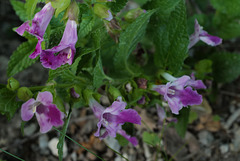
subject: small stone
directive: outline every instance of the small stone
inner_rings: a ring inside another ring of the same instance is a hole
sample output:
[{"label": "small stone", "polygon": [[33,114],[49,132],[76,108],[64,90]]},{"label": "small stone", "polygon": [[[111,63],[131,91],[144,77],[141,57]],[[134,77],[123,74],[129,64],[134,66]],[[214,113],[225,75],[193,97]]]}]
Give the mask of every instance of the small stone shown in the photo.
[{"label": "small stone", "polygon": [[102,95],[100,99],[101,104],[105,106],[109,106],[111,104],[109,98],[107,96],[103,95]]},{"label": "small stone", "polygon": [[28,126],[24,128],[24,134],[25,136],[29,136],[33,135],[33,134],[36,130],[37,129],[37,125],[33,123]]},{"label": "small stone", "polygon": [[72,161],[77,161],[77,156],[76,152],[73,152],[71,155],[71,157]]},{"label": "small stone", "polygon": [[228,152],[229,150],[229,145],[228,144],[224,144],[220,146],[220,150],[222,154],[224,154]]},{"label": "small stone", "polygon": [[[96,160],[96,156],[89,152],[88,151],[86,156],[88,159],[94,161],[92,160]],[[95,152],[94,151],[94,153],[95,153]]]},{"label": "small stone", "polygon": [[212,143],[214,139],[213,135],[211,135],[213,134],[208,131],[201,131],[198,135],[199,138],[199,142],[206,146],[210,146]]},{"label": "small stone", "polygon": [[[48,144],[49,149],[51,150],[52,154],[58,157],[58,152],[57,145],[59,141],[59,139],[57,138],[53,138],[53,140],[52,138]],[[64,141],[63,150],[63,157],[64,159],[67,155],[67,147],[65,142]]]},{"label": "small stone", "polygon": [[40,153],[44,155],[48,155],[50,153],[47,147],[48,147],[48,143],[49,139],[47,135],[45,134],[44,134],[40,136],[38,140],[39,143]]}]

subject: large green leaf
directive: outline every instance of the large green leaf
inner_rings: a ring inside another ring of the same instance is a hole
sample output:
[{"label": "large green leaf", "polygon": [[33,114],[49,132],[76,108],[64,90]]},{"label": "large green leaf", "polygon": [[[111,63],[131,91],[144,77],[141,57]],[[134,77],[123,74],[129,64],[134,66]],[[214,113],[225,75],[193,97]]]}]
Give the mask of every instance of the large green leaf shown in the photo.
[{"label": "large green leaf", "polygon": [[10,0],[11,4],[12,5],[14,10],[15,10],[16,13],[22,21],[24,21],[28,20],[28,16],[25,9],[25,3],[24,3],[20,1],[14,0]]},{"label": "large green leaf", "polygon": [[8,64],[7,75],[10,77],[25,69],[31,65],[36,62],[37,59],[33,59],[29,58],[29,56],[35,49],[36,45],[36,41],[28,41],[23,43],[15,50],[10,58],[10,60]]},{"label": "large green leaf", "polygon": [[[156,50],[154,56],[154,62],[157,67],[167,69],[173,72],[178,72],[181,68],[185,59],[187,56],[187,47],[189,43],[189,38],[187,32],[186,12],[184,0],[180,0],[178,3],[174,2],[173,5],[166,4],[166,7],[162,6],[159,11],[155,14],[151,20],[151,24],[148,29],[150,37],[153,38]],[[161,3],[164,4],[166,3]]]},{"label": "large green leaf", "polygon": [[82,21],[81,21],[79,30],[78,34],[78,38],[80,38],[84,37],[88,34],[89,34],[90,31],[92,31],[92,29],[95,23],[95,19],[94,19],[93,15],[87,14],[83,14],[82,17]]},{"label": "large green leaf", "polygon": [[120,40],[117,53],[114,56],[114,62],[115,70],[118,71],[119,74],[127,73],[127,75],[134,75],[134,74],[129,68],[129,66],[127,62],[129,56],[136,47],[137,43],[141,40],[145,33],[145,30],[147,26],[149,20],[151,16],[155,11],[156,10],[153,10],[139,16],[133,23],[129,25],[125,31],[121,33],[119,40]]},{"label": "large green leaf", "polygon": [[16,102],[16,93],[5,88],[1,89],[0,90],[0,113],[3,115],[5,115],[9,118],[7,119],[11,119],[15,113],[16,109],[20,107],[20,103],[18,102]]},{"label": "large green leaf", "polygon": [[71,2],[71,0],[54,0],[56,1],[52,1],[51,3],[54,9],[55,8],[56,9],[55,13],[55,17],[58,17],[59,13],[60,13],[66,9],[67,9],[68,5],[69,6]]},{"label": "large green leaf", "polygon": [[26,0],[25,6],[26,12],[27,15],[29,20],[31,20],[32,19],[34,15],[33,15],[36,8],[36,6],[38,2],[38,0]]},{"label": "large green leaf", "polygon": [[216,81],[221,82],[227,83],[232,81],[239,77],[240,73],[240,54],[236,53],[229,53],[225,52],[223,53],[218,53],[214,54],[211,58],[213,62],[213,76]]},{"label": "large green leaf", "polygon": [[235,16],[240,16],[240,1],[238,0],[212,0],[210,1],[214,8],[220,12],[230,15]]}]

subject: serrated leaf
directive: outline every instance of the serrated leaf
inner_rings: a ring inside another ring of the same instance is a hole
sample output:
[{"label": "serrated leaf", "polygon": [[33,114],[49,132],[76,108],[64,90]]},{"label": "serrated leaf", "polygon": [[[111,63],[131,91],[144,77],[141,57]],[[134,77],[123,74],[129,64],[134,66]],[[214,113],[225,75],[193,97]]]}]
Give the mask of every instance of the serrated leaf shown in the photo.
[{"label": "serrated leaf", "polygon": [[121,10],[122,9],[123,9],[126,4],[128,1],[129,0],[116,0],[116,2],[114,2],[108,3],[109,8],[111,8],[111,12],[112,11],[116,13],[120,12]]},{"label": "serrated leaf", "polygon": [[82,20],[80,24],[80,27],[78,33],[78,38],[80,38],[84,37],[89,34],[92,30],[93,27],[95,23],[95,17],[94,19],[93,15],[87,14],[83,14],[82,16]]},{"label": "serrated leaf", "polygon": [[28,20],[28,16],[25,9],[25,3],[24,3],[20,1],[14,0],[10,0],[11,5],[12,5],[14,10],[15,10],[16,13],[22,21],[26,21]]},{"label": "serrated leaf", "polygon": [[64,65],[54,70],[50,69],[49,68],[49,73],[48,82],[61,75],[67,70],[68,70],[70,66],[67,64],[65,65]]},{"label": "serrated leaf", "polygon": [[55,1],[52,1],[51,3],[54,9],[55,8],[56,9],[55,13],[55,17],[58,17],[59,13],[60,13],[66,9],[67,9],[67,8],[70,4],[71,0],[59,0]]},{"label": "serrated leaf", "polygon": [[176,130],[179,135],[183,138],[185,135],[187,128],[187,127],[189,120],[190,108],[187,108],[185,107],[179,111],[179,115],[176,115],[176,117],[178,120],[178,121],[175,125]]},{"label": "serrated leaf", "polygon": [[96,65],[93,70],[93,85],[95,88],[99,88],[103,83],[104,80],[106,79],[111,80],[111,78],[107,77],[104,72],[103,70],[101,58],[99,52],[97,56],[97,61]]},{"label": "serrated leaf", "polygon": [[[158,15],[162,13],[160,12],[159,12],[153,16],[153,20],[151,20],[151,25],[148,30],[150,34],[153,38],[156,50],[155,54],[154,55],[154,62],[157,67],[167,69],[173,72],[178,72],[181,68],[185,59],[187,56],[187,47],[189,43],[189,38],[187,32],[186,10],[185,5],[183,0],[180,0],[177,5],[173,9],[171,5],[169,10],[168,8],[167,10],[171,14],[166,14]],[[158,18],[161,17],[161,19]]]},{"label": "serrated leaf", "polygon": [[[136,47],[137,43],[141,40],[145,33],[145,30],[147,26],[149,20],[151,16],[155,11],[156,10],[153,10],[139,16],[133,23],[129,25],[125,31],[121,33],[119,40],[120,40],[117,53],[114,56],[114,62],[115,70],[118,71],[118,74],[127,73],[133,75],[134,73],[130,70],[128,65],[127,62],[129,56]],[[126,70],[127,68],[127,72]]]},{"label": "serrated leaf", "polygon": [[60,161],[62,161],[63,157],[63,148],[65,137],[65,133],[66,135],[68,125],[70,120],[72,111],[70,110],[68,114],[68,116],[64,123],[62,131],[61,131],[62,133],[60,134],[59,141],[57,145],[59,160]]},{"label": "serrated leaf", "polygon": [[28,14],[28,18],[30,21],[33,17],[34,12],[36,8],[36,6],[38,2],[38,0],[26,0],[25,6],[26,12],[27,16]]},{"label": "serrated leaf", "polygon": [[58,27],[52,30],[51,31],[49,41],[48,48],[51,48],[58,45],[61,40],[62,37],[64,32],[65,26],[60,26],[62,27]]},{"label": "serrated leaf", "polygon": [[142,137],[144,142],[150,145],[155,146],[160,142],[160,138],[156,135],[158,134],[152,133],[151,133],[144,131],[146,132],[144,132]]},{"label": "serrated leaf", "polygon": [[240,1],[238,0],[212,0],[210,1],[213,6],[217,11],[227,14],[234,16],[240,16]]},{"label": "serrated leaf", "polygon": [[36,44],[38,42],[34,41],[28,41],[23,43],[15,50],[10,58],[8,65],[7,73],[8,77],[10,77],[25,69],[37,61],[39,59],[33,59],[29,58],[29,55],[35,50]]},{"label": "serrated leaf", "polygon": [[211,59],[213,62],[213,76],[216,81],[225,83],[230,82],[231,82],[239,77],[240,73],[240,54],[236,53],[229,53],[225,52],[223,53],[217,53],[212,56]]},{"label": "serrated leaf", "polygon": [[8,119],[11,119],[15,113],[17,109],[18,108],[20,107],[20,103],[18,102],[16,102],[16,93],[5,88],[1,89],[0,90],[0,112],[2,115],[6,115]]}]

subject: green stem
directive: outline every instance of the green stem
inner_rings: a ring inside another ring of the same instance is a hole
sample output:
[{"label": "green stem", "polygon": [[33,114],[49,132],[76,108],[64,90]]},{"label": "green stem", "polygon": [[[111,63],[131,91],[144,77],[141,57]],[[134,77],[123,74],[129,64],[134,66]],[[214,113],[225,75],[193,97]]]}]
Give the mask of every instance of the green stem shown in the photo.
[{"label": "green stem", "polygon": [[2,151],[7,154],[19,160],[24,161],[26,161],[22,159],[4,150],[0,148],[0,151]]},{"label": "green stem", "polygon": [[104,161],[107,161],[105,160],[104,159],[100,157],[96,154],[83,146],[73,139],[67,135],[63,133],[59,130],[57,128],[53,127],[53,129],[54,129],[60,133],[73,142],[84,149],[92,154],[98,158]]},{"label": "green stem", "polygon": [[106,144],[106,146],[117,154],[123,158],[127,161],[130,161],[120,153],[113,149],[109,146]]}]

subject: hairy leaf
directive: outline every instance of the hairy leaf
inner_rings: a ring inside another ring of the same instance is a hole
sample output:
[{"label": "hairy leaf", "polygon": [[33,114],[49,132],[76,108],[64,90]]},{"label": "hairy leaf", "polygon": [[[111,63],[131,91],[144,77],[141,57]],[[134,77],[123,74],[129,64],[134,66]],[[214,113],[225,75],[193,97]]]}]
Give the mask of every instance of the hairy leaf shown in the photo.
[{"label": "hairy leaf", "polygon": [[129,25],[125,31],[121,33],[120,38],[119,37],[120,42],[118,47],[118,51],[115,55],[114,58],[114,62],[115,70],[119,72],[117,73],[126,73],[133,75],[135,74],[130,70],[128,65],[127,62],[128,58],[131,53],[136,47],[137,43],[141,40],[145,33],[145,30],[147,26],[147,24],[151,16],[155,11],[156,10],[153,10],[139,16],[133,23]]},{"label": "hairy leaf", "polygon": [[8,119],[11,119],[15,113],[17,109],[18,108],[20,107],[20,103],[18,102],[16,102],[16,93],[5,88],[1,89],[0,90],[0,112],[2,115],[6,115]]},{"label": "hairy leaf", "polygon": [[24,3],[20,1],[14,0],[10,0],[11,4],[12,5],[14,10],[15,10],[16,13],[22,21],[26,21],[28,20],[28,16],[25,9],[25,3]]},{"label": "hairy leaf", "polygon": [[25,69],[37,61],[37,57],[36,59],[33,59],[29,58],[29,56],[35,49],[36,45],[36,41],[28,41],[23,43],[15,50],[10,58],[10,60],[8,64],[7,75],[10,77]]}]

